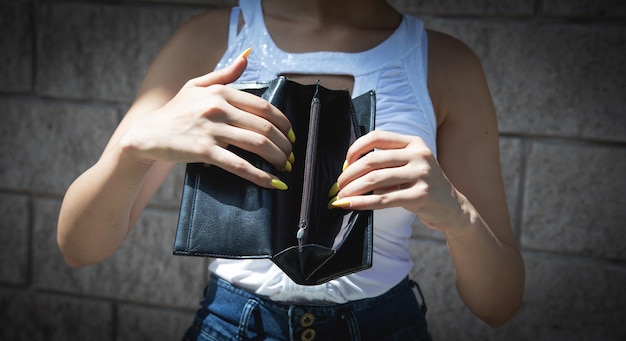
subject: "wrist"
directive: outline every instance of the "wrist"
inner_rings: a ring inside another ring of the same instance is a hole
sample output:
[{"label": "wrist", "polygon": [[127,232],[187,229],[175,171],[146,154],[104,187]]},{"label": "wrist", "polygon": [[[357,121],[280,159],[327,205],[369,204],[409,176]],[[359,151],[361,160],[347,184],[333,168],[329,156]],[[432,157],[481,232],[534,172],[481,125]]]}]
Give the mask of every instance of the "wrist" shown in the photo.
[{"label": "wrist", "polygon": [[116,150],[115,151],[116,157],[115,161],[132,167],[136,167],[139,169],[148,169],[153,166],[156,160],[148,158],[142,155],[142,152],[145,148],[144,143],[139,139],[125,135],[118,141]]},{"label": "wrist", "polygon": [[98,163],[105,166],[104,168],[108,169],[108,174],[113,177],[120,175],[125,178],[130,182],[141,182],[145,176],[156,162],[154,160],[142,159],[139,155],[139,153],[135,146],[124,144],[121,140],[115,148],[111,148],[105,151]]},{"label": "wrist", "polygon": [[471,213],[467,217],[454,226],[450,226],[442,231],[446,240],[466,238],[468,236],[479,230],[477,229],[482,226],[480,217],[472,217]]},{"label": "wrist", "polygon": [[479,213],[466,197],[457,191],[457,195],[459,206],[459,213],[455,222],[446,227],[443,231],[444,235],[447,240],[458,238],[463,238],[485,227],[485,223]]},{"label": "wrist", "polygon": [[475,219],[475,210],[466,198],[454,188],[453,188],[444,195],[440,195],[438,198],[432,197],[430,203],[427,207],[419,207],[417,211],[414,211],[419,217],[422,222],[430,229],[453,234],[468,228]]}]

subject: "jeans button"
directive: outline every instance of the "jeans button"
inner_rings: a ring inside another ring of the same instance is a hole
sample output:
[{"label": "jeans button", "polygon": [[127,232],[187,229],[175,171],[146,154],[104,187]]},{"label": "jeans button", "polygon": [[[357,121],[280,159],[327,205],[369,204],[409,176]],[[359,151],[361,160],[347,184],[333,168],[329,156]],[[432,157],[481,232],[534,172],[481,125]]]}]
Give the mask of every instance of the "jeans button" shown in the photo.
[{"label": "jeans button", "polygon": [[301,335],[301,340],[304,341],[311,341],[315,339],[316,333],[314,329],[308,328],[303,331]]},{"label": "jeans button", "polygon": [[309,313],[306,313],[301,316],[299,321],[302,327],[308,327],[312,325],[314,323],[315,317],[313,314]]}]

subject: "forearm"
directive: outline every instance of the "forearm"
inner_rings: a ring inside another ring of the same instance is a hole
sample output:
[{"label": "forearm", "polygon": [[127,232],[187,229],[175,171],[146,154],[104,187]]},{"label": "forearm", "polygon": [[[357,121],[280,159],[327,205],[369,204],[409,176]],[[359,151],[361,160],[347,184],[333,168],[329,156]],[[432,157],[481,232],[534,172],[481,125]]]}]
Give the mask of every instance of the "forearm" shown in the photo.
[{"label": "forearm", "polygon": [[456,273],[458,291],[468,308],[490,325],[499,326],[508,321],[518,309],[523,295],[524,287],[524,264],[516,245],[508,245],[498,239],[471,204],[467,203],[464,209],[467,220],[466,225],[445,232],[446,238]]},{"label": "forearm", "polygon": [[71,266],[78,267],[97,263],[111,256],[126,237],[130,229],[132,208],[136,197],[144,180],[150,169],[150,166],[125,157],[122,153],[110,152],[104,154],[96,164],[75,180],[68,190],[64,199],[60,213],[57,238],[59,246],[66,260]]}]

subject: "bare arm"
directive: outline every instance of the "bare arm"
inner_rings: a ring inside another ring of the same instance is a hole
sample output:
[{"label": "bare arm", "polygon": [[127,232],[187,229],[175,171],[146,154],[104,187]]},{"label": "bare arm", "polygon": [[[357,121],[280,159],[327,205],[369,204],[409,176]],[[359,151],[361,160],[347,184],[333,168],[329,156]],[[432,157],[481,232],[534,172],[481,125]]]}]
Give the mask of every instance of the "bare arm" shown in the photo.
[{"label": "bare arm", "polygon": [[444,230],[445,235],[455,268],[459,293],[469,308],[476,314],[492,325],[498,326],[509,320],[518,309],[522,298],[524,286],[524,265],[511,227],[502,179],[499,155],[499,139],[495,111],[479,59],[464,45],[454,39],[439,33],[432,32],[429,39],[433,42],[429,58],[433,75],[429,82],[441,120],[438,131],[439,164],[454,187],[462,206],[465,222],[453,229]]},{"label": "bare arm", "polygon": [[[334,204],[358,209],[376,209],[395,206],[400,206],[416,213],[429,228],[442,231],[445,235],[456,272],[458,290],[466,305],[478,316],[495,327],[507,322],[519,308],[524,287],[524,266],[510,224],[502,180],[499,157],[498,134],[495,112],[480,63],[467,47],[451,37],[432,31],[429,36],[429,88],[438,118],[438,159],[435,158],[420,138],[379,131],[368,134],[355,142],[348,153],[349,166],[339,178],[339,200]],[[360,157],[376,147],[376,152]],[[361,195],[372,191],[374,195]]]},{"label": "bare arm", "polygon": [[161,107],[171,99],[187,80],[201,74],[197,72],[202,66],[179,62],[178,51],[187,50],[193,23],[189,23],[173,36],[157,57],[151,66],[132,106],[114,133],[97,163],[75,180],[66,193],[61,210],[58,227],[58,243],[69,264],[76,267],[97,263],[110,256],[124,240],[151,196],[156,191],[172,168],[173,164],[164,162],[141,163],[128,156],[120,145],[120,140],[124,134],[137,119]]},{"label": "bare arm", "polygon": [[[239,58],[223,70],[204,74],[212,69],[223,53],[226,44],[228,12],[211,12],[190,20],[171,38],[152,64],[144,80],[134,103],[114,133],[97,163],[75,180],[66,193],[60,213],[57,238],[59,246],[69,264],[76,267],[98,263],[113,254],[126,237],[151,197],[177,162],[202,162],[219,166],[263,186],[270,187],[272,176],[255,168],[225,149],[230,144],[255,152],[280,168],[285,166],[291,146],[286,136],[290,128],[289,122],[277,109],[255,96],[222,86],[236,80],[246,68],[246,58]],[[216,36],[207,38],[206,32],[211,32]]]}]

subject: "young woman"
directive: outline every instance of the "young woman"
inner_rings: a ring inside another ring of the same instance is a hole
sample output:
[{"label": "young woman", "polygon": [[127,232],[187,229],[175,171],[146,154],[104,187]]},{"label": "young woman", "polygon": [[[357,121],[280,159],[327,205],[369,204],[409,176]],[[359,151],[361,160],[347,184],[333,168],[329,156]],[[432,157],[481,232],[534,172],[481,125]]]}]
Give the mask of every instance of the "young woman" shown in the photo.
[{"label": "young woman", "polygon": [[298,286],[268,260],[213,260],[205,300],[185,338],[203,340],[256,339],[430,340],[424,317],[425,310],[412,289],[417,285],[406,277],[412,266],[408,249],[412,221],[416,216],[429,228],[443,232],[455,267],[458,292],[469,309],[492,326],[504,325],[518,309],[523,291],[524,267],[509,221],[500,168],[496,117],[481,65],[471,50],[457,40],[439,32],[425,30],[420,19],[398,13],[383,0],[244,0],[233,10],[211,11],[191,19],[168,41],[151,66],[131,108],[114,133],[98,162],[77,179],[68,190],[59,216],[58,243],[69,265],[77,267],[98,263],[113,254],[127,236],[149,200],[176,163],[201,162],[222,168],[263,187],[281,190],[285,185],[278,177],[256,168],[226,149],[230,144],[254,152],[281,170],[290,166],[293,134],[290,123],[281,112],[258,97],[224,86],[238,80],[270,80],[282,74],[302,84],[319,80],[326,88],[349,89],[354,97],[373,88],[377,94],[376,130],[358,139],[346,154],[347,167],[338,180],[338,199],[333,205],[358,209],[374,209],[374,267],[318,286]]}]

